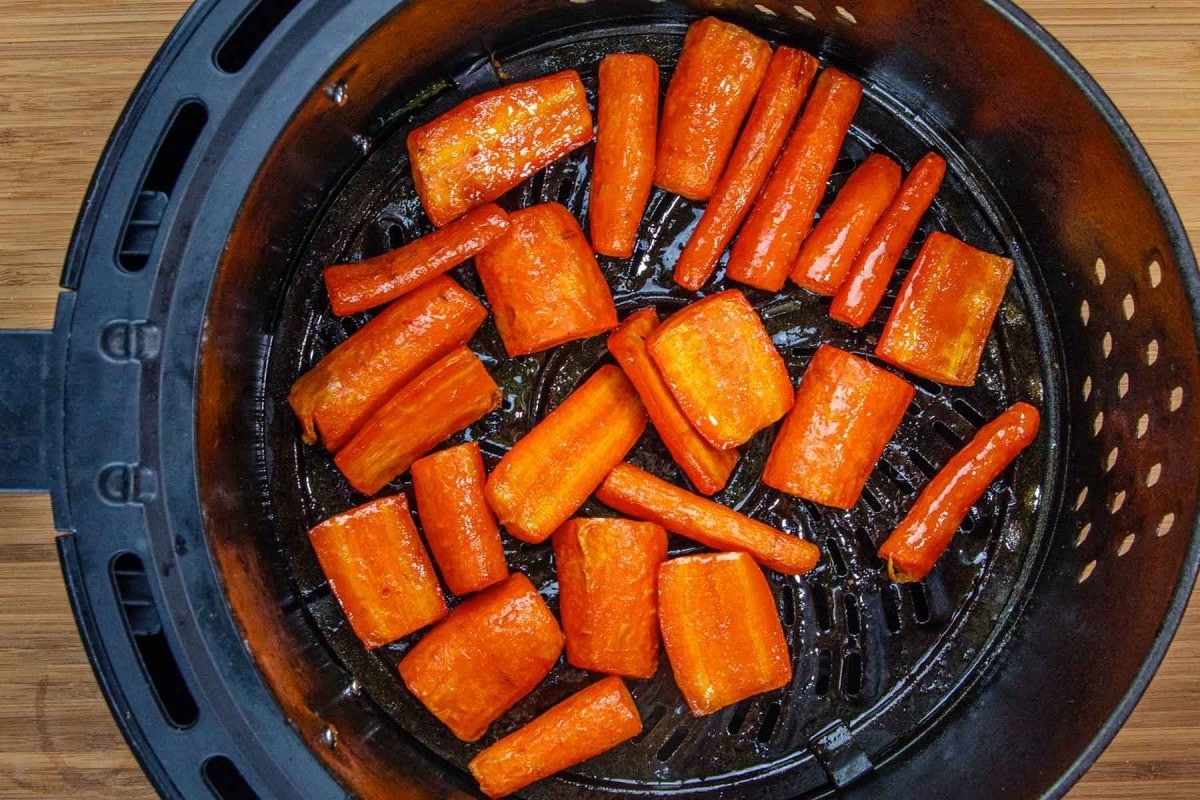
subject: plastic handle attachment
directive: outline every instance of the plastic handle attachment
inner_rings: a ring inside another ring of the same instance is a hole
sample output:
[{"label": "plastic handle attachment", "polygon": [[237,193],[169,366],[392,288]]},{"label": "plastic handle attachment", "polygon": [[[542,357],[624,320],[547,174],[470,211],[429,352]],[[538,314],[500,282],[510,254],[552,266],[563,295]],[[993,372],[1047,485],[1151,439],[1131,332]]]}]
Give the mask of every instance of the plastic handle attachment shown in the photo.
[{"label": "plastic handle attachment", "polygon": [[50,488],[49,417],[52,330],[47,330],[0,331],[0,492],[48,492]]}]

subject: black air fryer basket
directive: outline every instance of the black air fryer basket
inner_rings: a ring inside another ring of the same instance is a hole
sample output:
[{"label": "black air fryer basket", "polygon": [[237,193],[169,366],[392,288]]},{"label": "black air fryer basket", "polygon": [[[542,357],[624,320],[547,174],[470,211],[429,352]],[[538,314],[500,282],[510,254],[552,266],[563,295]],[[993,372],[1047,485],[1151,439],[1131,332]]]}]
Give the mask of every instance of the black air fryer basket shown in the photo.
[{"label": "black air fryer basket", "polygon": [[[647,726],[636,740],[525,791],[529,798],[685,797],[708,798],[1059,796],[1085,771],[1127,716],[1163,655],[1196,579],[1200,480],[1200,280],[1182,225],[1146,155],[1107,98],[1064,50],[1008,1],[828,0],[674,3],[543,0],[200,0],[177,27],[132,98],[94,178],[67,258],[55,330],[0,335],[1,487],[51,490],[65,578],[96,674],[132,749],[166,797],[474,797],[464,764],[479,748],[456,740],[406,693],[394,668],[410,639],[367,653],[349,630],[306,541],[308,526],[359,501],[320,449],[302,446],[284,398],[292,380],[366,319],[332,317],[318,276],[322,266],[391,249],[430,230],[413,192],[404,134],[480,90],[566,68],[578,69],[594,96],[598,59],[614,50],[652,53],[669,77],[688,21],[713,12],[779,42],[805,48],[864,81],[867,92],[833,182],[876,149],[910,166],[930,148],[947,156],[949,176],[900,269],[934,228],[1015,259],[1017,267],[974,388],[953,389],[926,382],[856,508],[844,513],[786,498],[757,484],[771,432],[753,439],[722,501],[821,545],[822,566],[800,579],[770,575],[795,663],[793,684],[698,720],[689,715],[664,663],[655,679],[630,684]],[[930,477],[976,428],[1018,398],[1038,404],[1044,419],[1039,439],[985,494],[928,580],[905,588],[888,583],[873,552]],[[473,428],[491,463],[607,356],[602,339],[574,343],[543,355],[508,361],[489,322],[472,342],[507,394],[502,411]],[[601,259],[622,314],[652,302],[665,314],[693,298],[668,279],[699,207],[656,191],[632,260]],[[894,294],[863,332],[830,322],[825,301],[793,288],[778,296],[749,291],[796,379],[821,341],[870,354]],[[510,208],[551,199],[585,217],[590,146],[559,161],[502,200]],[[594,678],[560,663],[547,681],[492,728],[485,745]],[[509,557],[557,606],[549,547],[510,547]],[[679,478],[651,431],[632,459],[669,479]],[[481,295],[471,268],[454,275]]]}]

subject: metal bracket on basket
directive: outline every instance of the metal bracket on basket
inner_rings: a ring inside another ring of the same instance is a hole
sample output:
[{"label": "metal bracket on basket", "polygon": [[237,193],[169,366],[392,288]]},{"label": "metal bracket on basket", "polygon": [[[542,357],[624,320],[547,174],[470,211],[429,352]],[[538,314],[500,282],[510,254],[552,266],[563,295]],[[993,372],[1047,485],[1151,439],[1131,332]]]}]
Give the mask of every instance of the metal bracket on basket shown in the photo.
[{"label": "metal bracket on basket", "polygon": [[809,747],[833,784],[840,790],[848,786],[874,770],[874,765],[868,756],[854,745],[854,735],[844,721],[839,720],[821,729],[809,736]]}]

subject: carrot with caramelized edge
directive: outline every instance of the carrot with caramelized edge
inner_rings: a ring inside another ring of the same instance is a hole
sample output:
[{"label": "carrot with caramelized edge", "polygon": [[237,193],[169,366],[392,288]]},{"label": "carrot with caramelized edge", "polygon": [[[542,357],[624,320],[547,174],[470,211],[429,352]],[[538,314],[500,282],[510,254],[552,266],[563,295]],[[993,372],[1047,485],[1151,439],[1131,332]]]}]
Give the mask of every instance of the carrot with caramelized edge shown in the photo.
[{"label": "carrot with caramelized edge", "polygon": [[571,696],[481,752],[469,762],[468,768],[479,784],[481,791],[489,797],[498,798],[511,794],[535,782],[600,754],[635,736],[642,731],[642,721],[633,699],[620,678],[611,676],[602,679]]},{"label": "carrot with caramelized edge", "polygon": [[712,553],[682,557],[665,562],[659,570],[660,619],[664,645],[678,686],[694,716],[704,716],[757,694],[787,686],[792,677],[791,661],[772,592],[759,566],[745,553]]},{"label": "carrot with caramelized edge", "polygon": [[556,619],[527,577],[514,572],[506,580],[464,600],[410,649],[397,667],[408,690],[459,738],[465,741],[477,741],[492,723],[537,686],[546,677],[562,652],[563,638]]},{"label": "carrot with caramelized edge", "polygon": [[446,226],[397,249],[356,263],[331,266],[322,271],[333,312],[339,316],[352,314],[386,303],[430,281],[472,257],[508,228],[508,215],[495,204],[488,204],[470,212],[460,219]]},{"label": "carrot with caramelized edge", "polygon": [[791,279],[801,287],[820,295],[832,296],[843,282],[865,240],[894,197],[900,186],[902,171],[897,163],[882,154],[872,154],[854,171],[803,243],[791,273]]},{"label": "carrot with caramelized edge", "polygon": [[950,459],[923,490],[912,508],[879,549],[879,557],[886,563],[890,579],[899,582],[916,582],[924,580],[951,542],[956,531],[970,510],[987,488],[1036,437],[1041,417],[1035,407],[1023,402],[1017,402],[995,419],[979,429],[970,442]]},{"label": "carrot with caramelized edge", "polygon": [[310,541],[323,571],[353,630],[367,648],[375,648],[405,636],[446,616],[447,607],[431,563],[413,522],[404,495],[397,495],[380,499],[331,517],[309,531]]},{"label": "carrot with caramelized edge", "polygon": [[816,75],[819,62],[807,52],[780,45],[769,63],[765,77],[743,131],[699,223],[694,230],[678,260],[674,273],[674,282],[695,292],[710,278],[721,256],[748,212],[752,203],[765,182]]},{"label": "carrot with caramelized edge", "polygon": [[793,406],[792,387],[786,366],[757,314],[740,290],[729,290],[702,299],[673,314],[646,339],[647,349],[687,419],[708,442],[720,449],[734,448],[746,442],[757,432],[777,421]]},{"label": "carrot with caramelized edge", "polygon": [[657,570],[668,554],[666,530],[654,523],[610,518],[584,519],[570,519],[552,537],[554,557],[559,587],[560,614],[566,639],[566,658],[574,667],[635,678],[651,678],[657,669],[659,644],[657,608]]},{"label": "carrot with caramelized edge", "polygon": [[468,342],[487,317],[487,310],[469,293],[451,279],[442,276],[396,301],[328,354],[293,384],[288,400],[301,425],[303,441],[312,444],[319,436],[328,450],[338,451],[382,404],[413,377],[452,350]]},{"label": "carrot with caramelized edge", "polygon": [[592,244],[597,253],[626,259],[632,255],[638,231],[652,188],[658,119],[659,87],[659,67],[652,57],[638,54],[611,54],[602,59],[599,68],[598,118],[588,213]]},{"label": "carrot with caramelized edge", "polygon": [[818,348],[800,382],[793,408],[780,428],[763,473],[763,482],[777,489],[822,504],[845,509],[852,508],[914,397],[915,390],[908,382],[856,356],[824,343]]},{"label": "carrot with caramelized edge", "polygon": [[447,586],[452,593],[459,596],[478,591],[503,579],[508,575],[508,568],[496,521],[482,491],[487,476],[478,442],[468,442],[430,455],[412,463],[413,489],[426,540]]},{"label": "carrot with caramelized edge", "polygon": [[571,340],[594,336],[617,326],[617,314],[610,290],[594,254],[574,216],[559,203],[545,203],[511,213],[509,231],[483,250],[476,258],[476,266],[494,315],[497,328],[509,357],[538,352]]},{"label": "carrot with caramelized edge", "polygon": [[616,366],[604,365],[512,447],[489,476],[484,491],[502,526],[518,539],[535,544],[545,540],[576,511],[640,438],[646,426],[646,414],[633,386]]},{"label": "carrot with caramelized edge", "polygon": [[974,384],[982,353],[1014,267],[1012,260],[978,250],[947,234],[935,232],[928,238],[905,280],[876,348],[879,357],[918,376],[956,386],[970,386]]},{"label": "carrot with caramelized edge", "polygon": [[398,392],[374,414],[347,445],[335,457],[335,463],[357,491],[372,495],[410,467],[412,463],[448,437],[465,428],[499,406],[500,391],[482,363],[469,349],[461,347],[430,367]]},{"label": "carrot with caramelized edge", "polygon": [[593,139],[593,121],[582,82],[575,71],[566,71],[488,91],[470,99],[407,135],[407,145],[417,192],[432,223],[440,227],[476,207],[496,199],[554,161]]},{"label": "carrot with caramelized edge", "polygon": [[764,78],[771,55],[770,44],[740,27],[709,16],[692,24],[685,37],[683,49],[667,89],[660,122],[654,183],[662,189],[692,200],[703,201],[710,197],[725,166],[745,117]]},{"label": "carrot with caramelized edge", "polygon": [[938,155],[931,153],[920,160],[907,177],[889,208],[875,226],[860,250],[849,273],[834,298],[829,312],[833,318],[859,328],[865,325],[881,301],[902,255],[938,190],[945,174],[946,162]]},{"label": "carrot with caramelized edge", "polygon": [[702,494],[711,495],[724,488],[738,460],[737,449],[718,449],[701,436],[684,414],[651,358],[645,340],[660,324],[654,308],[647,308],[630,315],[608,338],[608,348],[634,386],[649,416],[665,446],[691,482]]},{"label": "carrot with caramelized edge", "polygon": [[757,199],[731,251],[726,273],[730,279],[769,291],[780,291],[809,231],[862,95],[861,83],[835,69],[826,69],[820,75],[798,123],[782,152],[766,185]]},{"label": "carrot with caramelized edge", "polygon": [[807,572],[817,564],[821,553],[815,545],[796,536],[787,534],[735,511],[723,505],[680,488],[626,462],[614,468],[597,491],[597,499],[626,516],[657,523],[668,530],[715,549],[745,552],[763,565],[782,573],[795,575]]}]

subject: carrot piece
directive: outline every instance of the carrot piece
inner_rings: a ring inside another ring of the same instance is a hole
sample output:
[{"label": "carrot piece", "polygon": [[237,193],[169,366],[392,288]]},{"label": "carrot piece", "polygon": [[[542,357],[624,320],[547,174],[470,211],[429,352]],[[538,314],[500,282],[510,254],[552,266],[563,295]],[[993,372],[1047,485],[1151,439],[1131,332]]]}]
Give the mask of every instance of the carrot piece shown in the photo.
[{"label": "carrot piece", "polygon": [[593,139],[593,121],[582,82],[575,71],[569,70],[489,91],[470,99],[408,135],[407,145],[417,192],[431,221],[439,228],[473,208],[496,199],[554,161]]},{"label": "carrot piece", "polygon": [[597,499],[621,513],[634,518],[654,522],[673,532],[715,549],[745,552],[765,566],[785,574],[803,574],[815,566],[820,556],[818,548],[812,543],[780,531],[713,501],[688,492],[626,462],[614,468],[597,491]]},{"label": "carrot piece", "polygon": [[692,200],[705,201],[711,196],[732,149],[744,119],[764,78],[771,53],[770,44],[740,27],[710,16],[691,24],[686,35],[682,52],[667,89],[660,123],[654,182],[660,188]]},{"label": "carrot piece", "polygon": [[951,458],[923,490],[912,508],[879,549],[879,557],[886,562],[890,578],[898,582],[917,582],[925,578],[948,547],[958,527],[986,489],[1035,438],[1041,417],[1035,407],[1023,402],[1017,402],[995,419],[980,429],[968,444]]},{"label": "carrot piece", "polygon": [[664,563],[659,572],[660,620],[664,644],[677,684],[694,716],[707,715],[751,696],[787,686],[793,676],[788,648],[770,587],[759,566],[745,553],[708,553],[673,559]]},{"label": "carrot piece", "polygon": [[578,668],[636,678],[651,678],[657,670],[659,643],[657,608],[657,570],[667,555],[667,534],[658,524],[611,518],[577,519],[567,521],[552,537],[554,556],[560,591],[560,614],[566,639],[567,660]]},{"label": "carrot piece", "polygon": [[620,678],[610,675],[571,696],[481,752],[469,762],[468,767],[484,794],[493,799],[509,795],[535,782],[609,750],[641,732],[643,725],[634,701]]},{"label": "carrot piece", "polygon": [[616,366],[603,366],[512,447],[489,476],[484,493],[502,525],[515,537],[534,544],[544,541],[584,503],[612,468],[620,462],[644,432],[647,415],[633,387]]},{"label": "carrot piece", "polygon": [[411,464],[454,433],[460,431],[498,407],[501,398],[499,389],[479,359],[468,349],[462,346],[427,369],[398,392],[372,416],[347,445],[335,457],[335,463],[357,491],[368,495],[376,493],[394,478],[407,470]]},{"label": "carrot piece", "polygon": [[447,607],[431,563],[413,522],[404,495],[395,495],[374,501],[329,518],[309,531],[310,540],[322,569],[353,630],[367,648],[374,648],[403,637],[446,616]]},{"label": "carrot piece", "polygon": [[781,289],[809,231],[862,95],[861,83],[835,69],[826,69],[818,77],[811,96],[766,185],[756,201],[731,251],[726,274],[732,279],[764,290],[777,291]]},{"label": "carrot piece", "polygon": [[792,387],[786,366],[756,313],[740,290],[728,290],[697,301],[672,315],[646,338],[648,350],[681,409],[699,433],[716,448],[726,449],[742,445],[756,433],[780,419],[793,405]]},{"label": "carrot piece", "polygon": [[819,62],[809,53],[780,45],[769,63],[765,77],[743,131],[699,223],[693,232],[676,264],[674,278],[676,283],[693,291],[698,290],[711,276],[721,255],[728,246],[766,180],[816,75]]},{"label": "carrot piece", "polygon": [[475,255],[508,228],[508,215],[495,204],[488,204],[470,212],[452,224],[390,252],[355,263],[330,266],[323,271],[323,277],[334,313],[340,316],[352,314],[386,303],[432,280]]},{"label": "carrot piece", "polygon": [[389,306],[297,380],[292,387],[288,400],[301,425],[303,441],[312,445],[319,435],[328,450],[335,451],[345,445],[368,418],[396,391],[429,365],[469,340],[487,317],[487,310],[473,296],[448,277],[439,277]]},{"label": "carrot piece", "polygon": [[527,577],[514,572],[506,580],[464,600],[438,625],[428,632],[398,664],[400,676],[411,693],[459,738],[469,742],[479,739],[490,725],[545,678],[562,653],[563,637],[555,617]]},{"label": "carrot piece", "polygon": [[630,315],[608,338],[608,348],[634,386],[665,446],[697,490],[708,496],[724,488],[738,460],[737,449],[717,449],[700,435],[685,416],[651,358],[646,346],[646,339],[660,324],[654,308],[647,308]]},{"label": "carrot piece", "polygon": [[764,469],[763,482],[777,489],[822,504],[845,509],[852,508],[916,392],[905,380],[856,356],[824,343],[818,348],[800,382],[793,408],[783,422]]},{"label": "carrot piece", "polygon": [[947,234],[936,232],[929,237],[908,274],[876,348],[879,357],[918,376],[956,386],[973,386],[988,335],[1014,268],[1012,260],[978,250]]},{"label": "carrot piece", "polygon": [[617,314],[608,285],[579,224],[566,208],[555,202],[530,207],[510,214],[509,232],[483,250],[476,258],[476,266],[494,315],[497,328],[509,356],[518,356],[541,351],[571,340],[594,336],[616,326]]},{"label": "carrot piece", "polygon": [[843,282],[867,236],[893,199],[900,186],[902,171],[897,163],[882,154],[872,154],[853,173],[803,243],[798,257],[792,269],[791,278],[801,287],[820,295],[833,295]]},{"label": "carrot piece", "polygon": [[611,54],[602,60],[599,67],[598,127],[593,161],[589,217],[592,245],[598,253],[626,259],[632,255],[638,231],[652,188],[658,118],[659,86],[659,67],[652,57],[636,54]]},{"label": "carrot piece", "polygon": [[412,466],[413,489],[426,540],[449,590],[457,596],[478,591],[503,579],[508,575],[508,568],[497,524],[482,492],[486,474],[478,442],[468,442],[433,454],[414,462]]},{"label": "carrot piece", "polygon": [[865,325],[876,309],[907,245],[941,185],[946,169],[946,162],[938,155],[930,153],[920,160],[907,177],[889,208],[873,229],[857,255],[849,274],[840,287],[831,305],[830,313],[833,318],[859,328]]}]

